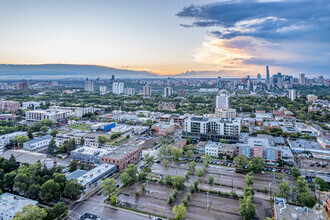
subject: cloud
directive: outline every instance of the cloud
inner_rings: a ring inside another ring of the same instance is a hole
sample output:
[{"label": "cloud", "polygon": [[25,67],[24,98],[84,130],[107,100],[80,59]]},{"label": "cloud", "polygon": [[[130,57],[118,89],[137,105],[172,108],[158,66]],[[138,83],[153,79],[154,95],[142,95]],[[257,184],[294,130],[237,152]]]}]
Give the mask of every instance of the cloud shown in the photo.
[{"label": "cloud", "polygon": [[[256,1],[238,0],[236,1],[226,1],[217,3],[202,5],[192,5],[188,7],[184,7],[176,16],[195,20],[190,24],[183,24],[184,27],[207,27],[216,26],[221,28],[221,31],[214,32],[219,38],[229,39],[238,36],[251,36],[263,38],[278,39],[292,37],[296,37],[300,34],[314,35],[325,40],[329,36],[330,20],[330,0],[317,0],[313,1],[309,0],[291,1],[262,2]],[[314,33],[316,31],[319,33]]]}]

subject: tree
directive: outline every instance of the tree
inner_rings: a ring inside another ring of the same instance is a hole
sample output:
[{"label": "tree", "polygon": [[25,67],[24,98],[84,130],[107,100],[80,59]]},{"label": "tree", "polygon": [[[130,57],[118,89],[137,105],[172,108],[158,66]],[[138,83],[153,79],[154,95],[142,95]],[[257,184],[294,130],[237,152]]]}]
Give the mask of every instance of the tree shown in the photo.
[{"label": "tree", "polygon": [[75,161],[71,161],[70,164],[70,170],[68,171],[72,172],[76,170],[77,170],[77,162]]},{"label": "tree", "polygon": [[34,138],[32,129],[29,129],[28,131],[28,135],[29,139],[33,139]]},{"label": "tree", "polygon": [[46,218],[47,214],[46,210],[37,206],[32,206],[34,205],[30,204],[24,207],[23,208],[22,212],[18,212],[15,217],[15,220],[41,220],[45,218]]},{"label": "tree", "polygon": [[3,189],[7,190],[11,190],[13,189],[14,181],[14,180],[16,176],[16,172],[14,171],[9,172],[11,173],[6,173],[3,180]]},{"label": "tree", "polygon": [[63,191],[66,185],[67,181],[65,174],[61,173],[56,173],[52,175],[54,182],[59,184],[60,186],[60,190]]},{"label": "tree", "polygon": [[17,146],[22,146],[24,142],[30,141],[29,140],[28,136],[20,135],[18,137],[17,135],[14,139],[14,143],[15,142],[19,145]]},{"label": "tree", "polygon": [[45,197],[47,202],[49,202],[53,200],[54,199],[58,198],[60,195],[60,185],[52,180],[48,180],[48,181],[44,183],[41,187],[41,195]]},{"label": "tree", "polygon": [[191,160],[189,159],[193,158],[194,154],[193,150],[188,150],[187,152],[186,150],[185,157],[188,159],[186,160]]},{"label": "tree", "polygon": [[72,179],[68,181],[64,189],[64,196],[71,199],[77,198],[81,193],[81,191],[83,188],[83,187],[80,183],[79,184],[77,179]]},{"label": "tree", "polygon": [[98,139],[98,143],[102,145],[104,145],[108,140],[106,136],[99,136]]},{"label": "tree", "polygon": [[48,126],[45,126],[41,127],[40,131],[44,133],[46,133],[49,129],[49,127]]},{"label": "tree", "polygon": [[49,133],[52,137],[56,137],[56,135],[60,132],[54,129]]},{"label": "tree", "polygon": [[57,147],[56,142],[54,138],[54,136],[49,143],[48,148],[47,150],[48,154],[52,155],[55,151]]},{"label": "tree", "polygon": [[299,195],[299,200],[303,205],[304,206],[305,206],[312,209],[315,206],[316,202],[315,197],[308,192],[303,192],[305,193],[301,193],[300,197]]},{"label": "tree", "polygon": [[222,139],[221,138],[220,143],[228,144],[229,143],[228,140],[224,139]]},{"label": "tree", "polygon": [[208,166],[208,164],[211,160],[210,156],[208,154],[204,154],[202,157],[203,161],[206,166]]},{"label": "tree", "polygon": [[117,205],[118,201],[117,195],[115,194],[111,196],[110,199],[112,205]]},{"label": "tree", "polygon": [[300,175],[301,177],[301,174],[299,170],[300,169],[294,168],[292,168],[291,171],[293,177],[298,178]]},{"label": "tree", "polygon": [[175,188],[179,190],[182,190],[184,187],[184,183],[186,179],[184,179],[186,178],[179,175],[177,175],[172,178],[172,183]]},{"label": "tree", "polygon": [[175,218],[177,219],[181,219],[187,216],[188,216],[188,214],[185,206],[182,203],[177,206],[174,206],[173,209],[173,213],[175,214]]},{"label": "tree", "polygon": [[183,150],[175,147],[172,147],[172,149],[173,159],[177,161],[178,159],[179,161],[179,159],[183,153]]},{"label": "tree", "polygon": [[205,172],[204,169],[200,168],[195,171],[195,175],[199,177],[199,178],[203,176],[204,176]]},{"label": "tree", "polygon": [[150,167],[154,164],[155,160],[155,157],[151,155],[149,154],[151,153],[147,153],[146,155],[145,153],[143,160],[147,165],[149,167]]},{"label": "tree", "polygon": [[124,185],[127,186],[130,182],[131,184],[131,177],[126,173],[128,172],[123,172],[119,177],[119,178]]},{"label": "tree", "polygon": [[50,127],[51,127],[55,124],[54,123],[53,121],[49,119],[44,119],[46,120],[41,121],[43,125]]},{"label": "tree", "polygon": [[83,136],[82,136],[80,140],[80,145],[83,146],[84,146],[85,142],[85,140]]},{"label": "tree", "polygon": [[8,172],[16,170],[18,168],[18,164],[16,160],[16,159],[12,153],[8,161]]},{"label": "tree", "polygon": [[49,209],[47,219],[62,219],[60,218],[68,212],[68,208],[63,202],[59,202],[55,204],[56,205],[52,207],[54,208]]},{"label": "tree", "polygon": [[248,186],[252,186],[254,182],[254,180],[253,173],[250,172],[249,174],[245,176],[246,183]]},{"label": "tree", "polygon": [[320,191],[327,191],[329,190],[329,186],[327,182],[323,179],[319,177],[316,177],[316,184],[320,186]]},{"label": "tree", "polygon": [[281,191],[283,197],[287,199],[288,197],[289,191],[290,193],[290,188],[289,183],[283,180],[282,181],[279,187]]},{"label": "tree", "polygon": [[254,217],[255,213],[255,207],[256,207],[253,203],[251,195],[246,197],[244,196],[240,201],[240,205],[239,210],[240,214],[244,219],[245,220],[250,220]]},{"label": "tree", "polygon": [[117,184],[118,184],[117,180],[116,180],[112,178],[106,178],[103,182],[101,188],[102,186],[102,193],[104,196],[109,197],[117,188]]},{"label": "tree", "polygon": [[210,175],[209,178],[209,184],[212,184],[214,180],[214,179],[213,175]]},{"label": "tree", "polygon": [[263,158],[258,156],[257,157],[253,157],[249,160],[247,164],[248,164],[248,167],[249,171],[260,172],[263,168],[264,170],[265,163]]},{"label": "tree", "polygon": [[247,156],[245,155],[239,155],[234,158],[234,162],[236,163],[238,167],[243,168],[247,165]]},{"label": "tree", "polygon": [[139,174],[138,177],[138,181],[141,182],[145,180],[146,180],[147,174],[143,169]]},{"label": "tree", "polygon": [[33,184],[29,186],[27,193],[28,197],[33,199],[37,199],[39,195],[40,189],[40,185],[38,184]]}]

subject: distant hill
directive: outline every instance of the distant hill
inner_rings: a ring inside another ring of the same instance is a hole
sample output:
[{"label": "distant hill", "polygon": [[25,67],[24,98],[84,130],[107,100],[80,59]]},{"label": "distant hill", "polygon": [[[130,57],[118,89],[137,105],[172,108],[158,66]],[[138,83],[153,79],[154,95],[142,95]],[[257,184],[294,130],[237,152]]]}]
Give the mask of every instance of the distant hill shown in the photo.
[{"label": "distant hill", "polygon": [[117,79],[118,78],[151,78],[160,77],[156,74],[145,71],[138,71],[122,69],[118,69],[110,67],[94,65],[83,65],[61,64],[52,64],[30,65],[14,65],[0,64],[0,78],[5,79],[50,79],[73,78],[87,78],[85,77],[94,78],[111,78],[111,75],[115,75]]}]

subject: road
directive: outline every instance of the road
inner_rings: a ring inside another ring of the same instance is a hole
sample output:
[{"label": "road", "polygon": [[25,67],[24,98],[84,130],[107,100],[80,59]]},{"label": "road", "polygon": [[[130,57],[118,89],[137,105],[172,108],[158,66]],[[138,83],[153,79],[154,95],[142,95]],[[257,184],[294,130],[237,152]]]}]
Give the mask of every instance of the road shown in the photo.
[{"label": "road", "polygon": [[102,203],[105,198],[101,195],[97,195],[97,193],[93,193],[95,194],[93,195],[86,200],[79,202],[74,203],[68,207],[70,207],[70,213],[68,217],[65,219],[70,220],[75,220],[79,218],[79,216],[87,212],[99,215],[101,219],[111,219],[115,220],[122,219],[147,220],[148,218],[138,215],[133,214],[123,211],[114,209],[109,207]]}]

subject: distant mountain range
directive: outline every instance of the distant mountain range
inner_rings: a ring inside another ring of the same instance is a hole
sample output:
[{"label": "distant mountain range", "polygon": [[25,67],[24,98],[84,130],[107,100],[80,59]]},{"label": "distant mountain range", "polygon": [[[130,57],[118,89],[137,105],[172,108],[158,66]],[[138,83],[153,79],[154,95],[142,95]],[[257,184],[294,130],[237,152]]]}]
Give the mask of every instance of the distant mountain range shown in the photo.
[{"label": "distant mountain range", "polygon": [[17,79],[63,79],[74,78],[72,79],[81,78],[99,78],[104,79],[111,78],[112,74],[117,78],[163,78],[167,77],[184,78],[215,78],[213,77],[221,76],[221,72],[203,71],[189,71],[176,75],[158,75],[154,73],[146,71],[139,71],[124,69],[119,69],[111,67],[92,65],[59,64],[33,64],[29,65],[25,64],[16,65],[12,64],[0,64],[0,79],[16,80]]},{"label": "distant mountain range", "polygon": [[51,79],[74,78],[98,78],[96,77],[105,78],[111,78],[112,74],[119,78],[150,78],[161,77],[158,75],[150,72],[144,71],[136,71],[132,70],[120,69],[110,67],[94,65],[83,65],[61,64],[52,64],[30,65],[14,65],[0,64],[0,78],[5,79]]}]

